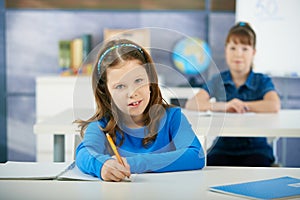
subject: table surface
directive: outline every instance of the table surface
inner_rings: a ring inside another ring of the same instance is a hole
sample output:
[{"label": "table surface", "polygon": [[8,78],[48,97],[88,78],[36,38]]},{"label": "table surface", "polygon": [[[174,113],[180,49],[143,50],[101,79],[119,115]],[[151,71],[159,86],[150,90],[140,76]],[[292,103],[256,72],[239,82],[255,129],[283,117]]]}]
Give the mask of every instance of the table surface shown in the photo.
[{"label": "table surface", "polygon": [[166,173],[151,173],[132,175],[132,182],[122,182],[118,183],[114,182],[90,181],[69,181],[47,180],[0,180],[0,199],[54,199],[112,199],[116,200],[121,199],[129,199],[133,200],[148,199],[190,199],[188,200],[197,199],[241,199],[238,197],[209,191],[208,188],[212,186],[252,181],[275,178],[283,176],[288,176],[300,178],[300,168],[269,168],[247,167],[206,167],[201,170]]},{"label": "table surface", "polygon": [[282,110],[277,113],[247,113],[243,114],[231,113],[213,113],[207,116],[202,113],[197,112],[193,111],[183,110],[193,127],[197,135],[214,136],[237,136],[241,137],[245,136],[268,137],[300,137],[300,125],[299,121],[300,117],[300,110]]},{"label": "table surface", "polygon": [[[184,110],[183,111],[191,123],[194,130],[198,136],[235,136],[280,137],[300,137],[300,125],[299,121],[300,117],[300,110],[282,110],[278,113],[249,113],[243,114],[221,113],[207,113]],[[71,123],[76,119],[87,119],[93,114],[93,110],[89,109],[68,109],[44,121],[39,122],[34,125],[34,134],[74,134],[78,130],[76,125]]]}]

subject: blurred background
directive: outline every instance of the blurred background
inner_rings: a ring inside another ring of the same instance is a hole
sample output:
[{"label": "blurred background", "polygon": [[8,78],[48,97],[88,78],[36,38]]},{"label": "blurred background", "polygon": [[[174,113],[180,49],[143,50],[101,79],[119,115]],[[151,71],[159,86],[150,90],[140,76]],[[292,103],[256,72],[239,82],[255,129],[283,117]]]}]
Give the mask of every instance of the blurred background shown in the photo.
[{"label": "blurred background", "polygon": [[[72,40],[86,34],[91,36],[91,49],[104,40],[104,29],[133,29],[151,27],[166,29],[191,37],[198,38],[206,42],[210,49],[210,55],[213,61],[212,65],[216,66],[221,72],[227,68],[224,56],[224,43],[226,35],[229,29],[236,21],[236,0],[175,0],[171,1],[165,0],[158,1],[148,0],[89,0],[85,1],[73,0],[0,0],[0,94],[1,158],[1,162],[8,160],[17,161],[36,161],[36,139],[32,129],[36,121],[36,78],[44,76],[61,76],[62,72],[59,65],[59,42],[63,40]],[[282,100],[282,108],[289,109],[300,109],[299,78],[293,78],[281,76],[274,76],[273,79]],[[278,141],[278,149],[279,160],[283,166],[300,166],[299,160],[300,150],[299,139],[290,138]],[[184,73],[176,68],[170,52],[153,51],[151,54],[155,62],[170,66],[187,78],[194,87],[198,87],[214,72],[209,67],[200,74],[190,74]],[[170,31],[151,34],[151,46],[159,46],[165,49],[173,49],[181,38],[170,35]],[[186,83],[179,81],[167,72],[163,70],[157,70],[167,86],[178,87],[184,87]],[[284,146],[290,147],[284,152],[279,150]]]}]

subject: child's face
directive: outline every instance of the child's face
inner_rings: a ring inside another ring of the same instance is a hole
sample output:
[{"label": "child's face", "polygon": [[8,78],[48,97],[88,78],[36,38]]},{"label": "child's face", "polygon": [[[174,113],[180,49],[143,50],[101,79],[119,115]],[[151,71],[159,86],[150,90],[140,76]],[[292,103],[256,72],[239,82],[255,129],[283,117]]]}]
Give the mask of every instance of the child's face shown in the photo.
[{"label": "child's face", "polygon": [[226,56],[226,60],[230,70],[233,71],[240,73],[247,73],[250,71],[251,67],[254,57],[255,53],[255,49],[250,45],[246,45],[241,43],[235,43],[231,40],[226,46],[225,51]]},{"label": "child's face", "polygon": [[121,63],[121,64],[107,69],[107,86],[112,98],[114,102],[117,106],[123,113],[132,116],[133,120],[137,120],[143,118],[143,113],[147,106],[150,100],[150,86],[148,77],[147,73],[145,69],[138,60],[131,60]]}]

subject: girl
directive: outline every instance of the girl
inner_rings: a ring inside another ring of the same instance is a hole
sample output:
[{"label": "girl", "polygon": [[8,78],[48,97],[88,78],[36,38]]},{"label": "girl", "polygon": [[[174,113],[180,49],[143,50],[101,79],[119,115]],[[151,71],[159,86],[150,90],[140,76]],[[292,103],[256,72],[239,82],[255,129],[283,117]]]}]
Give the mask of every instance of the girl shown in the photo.
[{"label": "girl", "polygon": [[[88,121],[78,120],[77,122],[81,128],[81,134],[83,140],[76,149],[76,164],[83,172],[96,176],[105,181],[120,181],[132,173],[157,172],[161,172],[185,170],[191,170],[203,168],[205,161],[203,150],[188,121],[179,108],[171,107],[164,102],[158,84],[157,75],[154,64],[149,54],[143,48],[129,40],[122,39],[108,42],[100,51],[97,63],[93,71],[92,84],[97,106],[96,113]],[[105,134],[108,133],[112,136],[114,143],[118,146],[118,150],[122,158],[124,165],[120,164],[113,155]]]},{"label": "girl", "polygon": [[[241,21],[231,28],[227,36],[225,50],[226,61],[230,69],[217,76],[213,77],[211,81],[191,99],[186,103],[186,108],[189,109],[202,111],[233,112],[241,113],[250,112],[278,112],[280,109],[280,100],[278,95],[275,90],[272,80],[267,76],[260,73],[256,73],[252,71],[252,65],[256,50],[256,34],[249,24]],[[269,166],[275,161],[271,147],[267,143],[266,138],[241,137],[236,138],[230,137],[226,137],[218,139],[208,154],[207,159],[207,165],[255,166]],[[209,99],[215,97],[217,102],[212,103]]]}]

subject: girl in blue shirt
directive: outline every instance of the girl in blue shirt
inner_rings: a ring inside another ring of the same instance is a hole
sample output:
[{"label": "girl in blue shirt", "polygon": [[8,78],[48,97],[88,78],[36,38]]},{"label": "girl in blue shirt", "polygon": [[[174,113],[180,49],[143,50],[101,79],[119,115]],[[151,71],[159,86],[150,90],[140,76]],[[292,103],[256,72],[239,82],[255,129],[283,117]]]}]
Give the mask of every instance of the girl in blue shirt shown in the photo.
[{"label": "girl in blue shirt", "polygon": [[[81,129],[81,134],[83,140],[76,149],[76,164],[83,172],[96,176],[105,181],[120,181],[133,173],[160,172],[201,169],[205,163],[205,157],[200,143],[193,131],[190,124],[179,108],[169,106],[163,99],[158,84],[157,75],[154,64],[149,54],[143,48],[129,40],[122,39],[108,42],[100,51],[97,63],[93,71],[92,84],[97,106],[95,114],[88,121],[77,120]],[[105,135],[107,132],[111,135],[116,145],[124,163],[124,166],[118,162],[113,154]]]},{"label": "girl in blue shirt", "polygon": [[[252,71],[253,60],[256,52],[256,34],[249,24],[244,22],[240,22],[231,28],[226,38],[225,55],[229,70],[225,71],[220,74],[216,75],[191,99],[186,104],[186,108],[194,110],[205,111],[209,110],[217,112],[234,112],[238,113],[253,112],[278,112],[280,109],[280,100],[271,79],[266,75],[260,73],[256,73]],[[272,149],[267,143],[266,138],[242,137],[220,137],[209,151],[207,158],[207,165],[248,166],[269,166],[274,162],[274,158]],[[213,96],[217,101],[212,103],[210,100]]]}]

